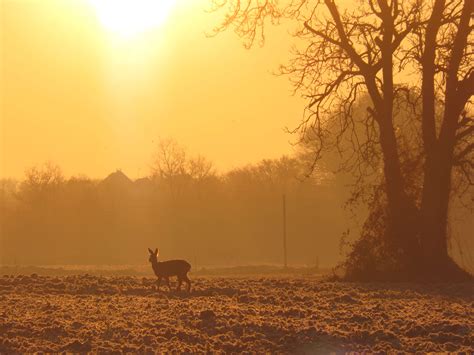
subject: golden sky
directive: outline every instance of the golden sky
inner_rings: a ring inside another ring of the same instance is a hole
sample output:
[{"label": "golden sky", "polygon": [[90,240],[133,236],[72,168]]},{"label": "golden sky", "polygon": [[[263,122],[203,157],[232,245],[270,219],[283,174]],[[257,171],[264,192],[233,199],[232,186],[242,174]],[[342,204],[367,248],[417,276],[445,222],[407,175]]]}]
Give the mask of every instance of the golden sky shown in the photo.
[{"label": "golden sky", "polygon": [[240,40],[230,31],[209,39],[204,35],[218,24],[223,14],[206,14],[210,0],[165,0],[172,2],[168,13],[144,32],[114,29],[106,24],[94,5],[94,0],[0,0],[0,134],[0,177],[22,177],[26,168],[49,161],[59,164],[67,176],[83,173],[92,177],[103,177],[116,169],[121,169],[131,177],[147,175],[158,139],[173,137],[192,154],[201,154],[214,161],[218,169],[223,170],[292,152],[289,142],[295,139],[284,132],[285,127],[294,127],[300,120],[303,108],[303,99],[291,96],[292,88],[286,77],[275,77],[271,73],[290,58],[291,39],[286,28],[269,29],[265,47],[245,51]]}]

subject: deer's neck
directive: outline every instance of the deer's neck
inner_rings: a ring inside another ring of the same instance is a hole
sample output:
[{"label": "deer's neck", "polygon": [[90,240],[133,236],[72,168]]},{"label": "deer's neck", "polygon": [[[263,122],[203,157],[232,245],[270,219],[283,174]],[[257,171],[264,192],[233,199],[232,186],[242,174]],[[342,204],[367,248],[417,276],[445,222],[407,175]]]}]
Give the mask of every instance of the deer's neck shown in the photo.
[{"label": "deer's neck", "polygon": [[152,260],[152,267],[155,274],[158,275],[159,266],[159,262],[155,260]]}]

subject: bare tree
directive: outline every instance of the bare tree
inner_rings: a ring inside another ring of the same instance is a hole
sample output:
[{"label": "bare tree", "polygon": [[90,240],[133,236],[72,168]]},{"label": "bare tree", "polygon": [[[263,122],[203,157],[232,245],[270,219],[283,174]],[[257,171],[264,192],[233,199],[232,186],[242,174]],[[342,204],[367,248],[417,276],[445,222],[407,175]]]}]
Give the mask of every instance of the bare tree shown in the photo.
[{"label": "bare tree", "polygon": [[159,141],[152,169],[152,175],[157,176],[163,179],[168,179],[180,175],[185,174],[186,164],[186,154],[185,149],[178,144],[174,139],[163,139]]},{"label": "bare tree", "polygon": [[[340,149],[343,137],[349,135],[355,158],[350,168],[362,175],[368,171],[364,168],[373,162],[375,149],[381,152],[387,209],[386,241],[401,255],[401,267],[407,270],[419,270],[442,277],[459,271],[448,255],[447,230],[449,202],[453,189],[453,176],[462,176],[468,185],[472,185],[474,117],[470,113],[474,92],[473,41],[473,22],[474,0],[401,1],[397,0],[358,1],[351,6],[341,7],[333,0],[290,0],[286,2],[274,0],[215,0],[216,10],[226,11],[225,20],[216,32],[232,27],[249,48],[257,39],[263,44],[265,23],[291,19],[297,23],[297,48],[290,63],[282,68],[282,73],[289,75],[296,90],[308,99],[304,117],[297,131],[316,140],[315,161],[327,150]],[[412,104],[411,121],[419,123],[414,134],[420,137],[422,174],[420,196],[410,194],[409,180],[403,169],[403,143],[406,138],[395,120],[398,99],[403,96]],[[364,114],[354,108],[363,96],[368,98]],[[362,136],[357,133],[356,126],[362,123],[366,129]]]},{"label": "bare tree", "polygon": [[29,168],[25,171],[25,179],[20,186],[20,192],[29,199],[35,199],[48,194],[59,188],[65,180],[60,167],[52,162],[46,162],[41,166],[37,166]]},{"label": "bare tree", "polygon": [[200,186],[209,178],[215,176],[215,170],[211,161],[200,155],[188,157],[186,149],[173,139],[163,139],[159,141],[152,169],[152,176],[168,184],[171,193],[174,195],[181,193],[183,188],[191,183],[195,183]]},{"label": "bare tree", "polygon": [[196,157],[190,158],[187,163],[187,169],[190,176],[199,183],[208,178],[215,175],[214,167],[212,162],[201,155],[199,155]]}]

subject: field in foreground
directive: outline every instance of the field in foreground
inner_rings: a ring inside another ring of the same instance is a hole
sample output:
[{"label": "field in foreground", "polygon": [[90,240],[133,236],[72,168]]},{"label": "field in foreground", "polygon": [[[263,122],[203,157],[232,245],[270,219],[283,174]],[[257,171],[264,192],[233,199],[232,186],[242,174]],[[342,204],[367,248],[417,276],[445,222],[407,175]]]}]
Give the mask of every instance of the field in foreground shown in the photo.
[{"label": "field in foreground", "polygon": [[170,292],[163,285],[159,291],[154,289],[154,278],[75,275],[58,277],[33,275],[29,276],[0,276],[0,353],[44,351],[98,352],[198,351],[316,353],[372,350],[439,351],[472,351],[474,342],[474,284],[367,284],[326,282],[313,278],[280,277],[246,278],[193,277],[193,289],[191,294]]}]

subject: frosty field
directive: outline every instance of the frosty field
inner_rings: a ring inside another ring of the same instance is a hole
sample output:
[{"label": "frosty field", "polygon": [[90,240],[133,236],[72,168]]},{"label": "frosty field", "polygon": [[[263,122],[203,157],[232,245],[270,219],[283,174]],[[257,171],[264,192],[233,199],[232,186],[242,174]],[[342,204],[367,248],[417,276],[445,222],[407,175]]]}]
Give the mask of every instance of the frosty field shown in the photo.
[{"label": "frosty field", "polygon": [[399,284],[326,282],[312,277],[192,277],[193,288],[191,293],[169,291],[163,284],[158,292],[152,277],[74,275],[57,277],[33,275],[26,276],[0,276],[0,353],[65,351],[70,352],[141,352],[164,351],[197,352],[212,351],[229,353],[246,352],[317,353],[357,351],[381,351],[400,350],[412,352],[419,351],[472,351],[474,347],[474,287],[472,283],[456,284]]}]

